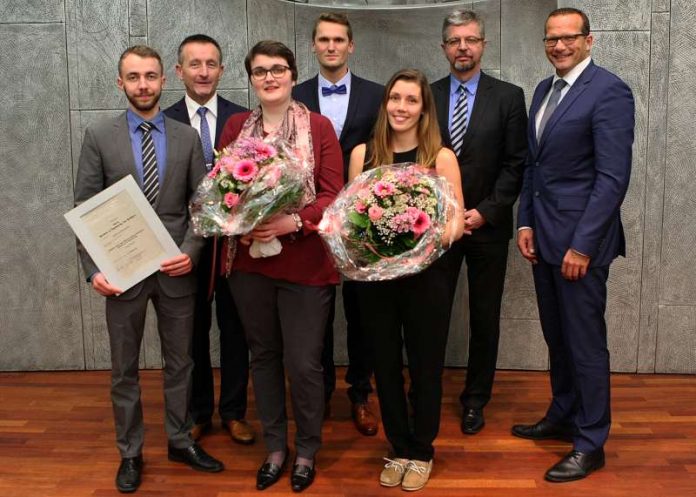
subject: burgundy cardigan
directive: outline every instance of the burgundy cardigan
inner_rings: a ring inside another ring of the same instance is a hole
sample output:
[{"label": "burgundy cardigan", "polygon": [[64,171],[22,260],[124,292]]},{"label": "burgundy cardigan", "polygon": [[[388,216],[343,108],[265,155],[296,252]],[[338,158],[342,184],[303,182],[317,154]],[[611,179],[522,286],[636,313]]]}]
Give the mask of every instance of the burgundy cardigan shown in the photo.
[{"label": "burgundy cardigan", "polygon": [[[325,209],[332,202],[343,185],[343,166],[341,149],[330,121],[322,115],[312,112],[310,116],[310,126],[315,164],[314,175],[316,191],[316,202],[306,206],[298,213],[303,223],[303,228],[299,232],[280,237],[283,248],[281,253],[275,256],[255,259],[250,257],[248,246],[237,244],[237,251],[232,270],[262,274],[269,277],[303,285],[320,286],[339,283],[339,277],[331,257],[328,253],[316,230]],[[220,148],[228,145],[237,138],[245,121],[251,112],[233,114],[226,123],[219,141]]]}]

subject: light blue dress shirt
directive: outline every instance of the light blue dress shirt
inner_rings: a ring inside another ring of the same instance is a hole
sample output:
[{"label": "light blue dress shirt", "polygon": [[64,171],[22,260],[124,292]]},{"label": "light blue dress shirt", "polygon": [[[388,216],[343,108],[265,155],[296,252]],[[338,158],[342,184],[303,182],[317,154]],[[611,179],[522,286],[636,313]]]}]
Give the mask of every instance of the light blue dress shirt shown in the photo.
[{"label": "light blue dress shirt", "polygon": [[[320,73],[318,76],[318,93],[320,113],[330,120],[336,133],[337,138],[340,138],[346,120],[349,100],[351,89],[351,74],[349,70],[346,75],[335,84],[327,80]],[[325,96],[322,95],[322,87],[341,86],[343,83],[346,87],[346,94],[333,94]]]},{"label": "light blue dress shirt", "polygon": [[[154,143],[158,169],[158,181],[161,188],[164,179],[166,168],[166,135],[164,117],[164,113],[160,112],[150,122],[154,125],[150,132]],[[127,118],[129,133],[139,183],[142,188],[143,174],[142,147],[142,131],[138,128],[145,119],[128,109],[127,112]]]},{"label": "light blue dress shirt", "polygon": [[467,130],[468,132],[471,117],[475,101],[476,94],[480,78],[481,73],[477,72],[472,78],[465,82],[458,80],[454,75],[450,74],[450,96],[448,114],[448,129],[451,134],[451,126],[454,109],[459,96],[458,91],[459,86],[463,84],[466,92],[467,92]]}]

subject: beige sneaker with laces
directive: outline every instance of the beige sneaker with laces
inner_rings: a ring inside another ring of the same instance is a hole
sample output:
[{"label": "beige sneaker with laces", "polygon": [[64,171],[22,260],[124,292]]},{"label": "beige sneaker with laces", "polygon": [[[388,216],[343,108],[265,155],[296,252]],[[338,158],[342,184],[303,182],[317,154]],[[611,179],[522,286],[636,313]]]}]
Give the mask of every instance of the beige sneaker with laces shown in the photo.
[{"label": "beige sneaker with laces", "polygon": [[406,466],[406,471],[403,477],[402,484],[402,489],[406,491],[414,491],[422,489],[428,481],[433,465],[433,460],[428,461],[410,460]]},{"label": "beige sneaker with laces", "polygon": [[380,475],[380,485],[387,487],[394,487],[401,484],[409,460],[401,458],[390,459],[385,457],[384,459],[387,463],[382,471]]}]

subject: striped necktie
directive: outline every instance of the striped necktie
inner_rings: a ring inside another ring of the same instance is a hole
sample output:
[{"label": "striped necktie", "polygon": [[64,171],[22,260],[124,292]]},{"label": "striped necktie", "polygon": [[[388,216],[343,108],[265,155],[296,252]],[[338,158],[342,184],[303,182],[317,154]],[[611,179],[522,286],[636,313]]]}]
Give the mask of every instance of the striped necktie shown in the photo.
[{"label": "striped necktie", "polygon": [[206,118],[206,114],[208,110],[206,107],[200,106],[197,111],[200,117],[200,137],[207,169],[210,170],[212,167],[214,155],[208,122]]},{"label": "striped necktie", "polygon": [[158,197],[159,191],[159,185],[157,161],[154,144],[151,134],[151,129],[155,126],[148,121],[144,121],[138,126],[142,133],[141,141],[142,147],[143,183],[143,191],[149,203],[153,206]]},{"label": "striped necktie", "polygon": [[452,147],[454,152],[458,156],[461,150],[468,123],[468,105],[466,91],[463,85],[460,85],[457,91],[459,95],[454,108],[452,118],[450,133]]}]

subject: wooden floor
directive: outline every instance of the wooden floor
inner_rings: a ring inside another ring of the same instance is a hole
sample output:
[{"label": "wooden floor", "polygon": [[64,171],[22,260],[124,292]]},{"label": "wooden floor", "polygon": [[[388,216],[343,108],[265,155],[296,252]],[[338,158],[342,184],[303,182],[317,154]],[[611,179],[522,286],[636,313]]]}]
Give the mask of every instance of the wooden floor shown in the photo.
[{"label": "wooden floor", "polygon": [[[581,482],[551,485],[543,480],[544,471],[569,449],[569,444],[551,441],[538,443],[514,438],[508,433],[513,423],[534,421],[543,413],[548,401],[548,374],[504,371],[497,374],[493,399],[486,410],[487,427],[475,437],[460,434],[457,397],[464,380],[465,370],[451,369],[446,372],[441,431],[437,440],[434,472],[428,485],[419,495],[514,497],[569,496],[696,497],[696,376],[616,375],[612,377],[613,425],[606,451],[607,467]],[[47,373],[0,373],[0,497],[117,496],[113,479],[119,460],[115,447],[107,372],[55,372]],[[232,444],[219,427],[203,441],[204,448],[226,463],[226,472],[206,475],[167,461],[160,371],[143,371],[142,379],[146,427],[145,470],[138,496],[172,496],[221,497],[291,495],[287,477],[261,494],[254,489],[254,476],[264,453],[262,442],[248,447]],[[362,437],[352,427],[344,384],[340,384],[333,401],[333,417],[324,425],[324,447],[318,456],[318,477],[306,494],[329,496],[403,496],[402,490],[381,488],[377,481],[386,447],[382,429],[376,438]],[[252,397],[248,417],[258,427]]]}]

